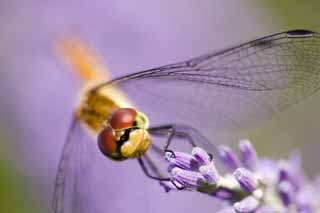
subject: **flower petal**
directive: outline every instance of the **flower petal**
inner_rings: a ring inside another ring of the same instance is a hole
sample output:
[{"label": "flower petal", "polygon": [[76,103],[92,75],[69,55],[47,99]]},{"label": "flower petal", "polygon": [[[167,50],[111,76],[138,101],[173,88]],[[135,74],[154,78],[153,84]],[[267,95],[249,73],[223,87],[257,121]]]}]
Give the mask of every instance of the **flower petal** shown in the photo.
[{"label": "flower petal", "polygon": [[208,183],[211,184],[217,184],[220,178],[220,176],[216,168],[212,162],[211,164],[202,166],[199,169],[200,172]]},{"label": "flower petal", "polygon": [[240,167],[241,164],[238,158],[234,152],[232,151],[230,147],[223,145],[222,145],[218,147],[220,157],[225,164],[225,165],[229,167],[229,169],[233,172],[236,168]]},{"label": "flower petal", "polygon": [[290,182],[288,181],[283,181],[279,183],[278,187],[279,195],[282,201],[283,205],[288,206],[292,203],[292,200],[294,196],[294,188]]},{"label": "flower petal", "polygon": [[254,197],[253,196],[249,196],[238,202],[236,202],[233,206],[237,213],[238,212],[243,213],[247,213],[255,211],[259,206],[260,205],[260,201]]},{"label": "flower petal", "polygon": [[233,174],[235,178],[236,178],[243,190],[244,190],[251,193],[252,192],[256,189],[259,185],[258,181],[254,174],[251,171],[244,168],[237,168]]},{"label": "flower petal", "polygon": [[217,212],[218,213],[236,213],[236,212],[233,207],[226,207],[222,209]]},{"label": "flower petal", "polygon": [[191,171],[180,169],[182,168],[174,167],[171,172],[173,181],[176,181],[188,188],[193,188],[195,189],[201,186],[202,183],[206,182],[206,181],[202,175],[198,172]]},{"label": "flower petal", "polygon": [[203,149],[199,147],[194,147],[191,153],[192,153],[192,154],[198,161],[201,165],[206,165],[210,164],[211,160],[211,158],[207,152]]},{"label": "flower petal", "polygon": [[199,164],[195,157],[189,154],[182,152],[178,152],[177,151],[173,152],[173,154],[170,152],[166,152],[166,157],[165,155],[166,160],[170,162],[171,165],[168,167],[171,168],[174,166],[184,169],[189,170],[194,170],[198,168],[199,166]]},{"label": "flower petal", "polygon": [[246,139],[244,139],[239,142],[239,148],[241,152],[242,158],[242,162],[245,167],[245,168],[249,169],[253,171],[256,171],[258,166],[258,157],[256,151],[250,141]]}]

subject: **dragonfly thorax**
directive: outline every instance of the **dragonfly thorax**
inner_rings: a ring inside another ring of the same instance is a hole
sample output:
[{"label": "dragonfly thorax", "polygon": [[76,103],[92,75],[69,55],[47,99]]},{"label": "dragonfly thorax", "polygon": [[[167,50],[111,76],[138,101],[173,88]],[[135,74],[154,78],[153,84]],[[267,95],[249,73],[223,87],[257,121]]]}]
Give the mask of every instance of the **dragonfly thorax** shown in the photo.
[{"label": "dragonfly thorax", "polygon": [[76,111],[76,115],[78,119],[82,121],[93,133],[97,133],[103,128],[103,124],[106,119],[107,118],[115,111],[120,108],[118,103],[112,98],[107,94],[100,92],[91,92],[89,91],[86,95],[81,101],[81,103]]},{"label": "dragonfly thorax", "polygon": [[120,108],[112,113],[106,124],[98,134],[98,144],[101,152],[106,156],[114,160],[125,160],[125,159],[138,157],[142,155],[147,151],[151,144],[151,139],[149,134],[147,130],[148,126],[148,119],[143,113],[139,112],[134,109],[130,108]]}]

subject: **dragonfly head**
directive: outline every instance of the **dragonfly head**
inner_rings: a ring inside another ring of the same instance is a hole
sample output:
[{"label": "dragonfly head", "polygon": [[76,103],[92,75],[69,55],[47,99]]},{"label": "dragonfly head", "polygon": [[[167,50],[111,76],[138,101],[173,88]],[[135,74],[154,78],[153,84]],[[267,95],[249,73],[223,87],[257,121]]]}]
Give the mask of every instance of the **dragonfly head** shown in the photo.
[{"label": "dragonfly head", "polygon": [[113,112],[107,121],[106,125],[101,130],[98,135],[98,144],[101,152],[106,156],[114,160],[125,160],[125,159],[138,157],[142,155],[147,151],[151,144],[151,139],[149,134],[147,130],[149,123],[147,116],[141,112],[131,108],[120,108]]}]

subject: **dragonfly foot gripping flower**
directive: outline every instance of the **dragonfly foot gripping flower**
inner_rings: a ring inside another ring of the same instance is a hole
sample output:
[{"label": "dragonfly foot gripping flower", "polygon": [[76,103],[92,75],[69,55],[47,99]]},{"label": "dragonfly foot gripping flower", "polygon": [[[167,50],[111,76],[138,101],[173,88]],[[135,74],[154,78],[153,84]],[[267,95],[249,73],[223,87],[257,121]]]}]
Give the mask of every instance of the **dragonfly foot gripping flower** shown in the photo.
[{"label": "dragonfly foot gripping flower", "polygon": [[225,208],[221,209],[219,213],[230,212],[284,212],[288,211],[293,212],[314,212],[320,209],[319,202],[320,198],[319,194],[320,188],[310,186],[313,184],[317,184],[310,181],[304,176],[301,168],[299,155],[296,153],[291,154],[287,160],[276,161],[269,158],[258,158],[256,151],[252,145],[248,140],[240,140],[239,147],[241,155],[240,159],[231,148],[223,145],[219,147],[219,156],[227,172],[220,173],[217,168],[214,159],[204,150],[196,146],[190,154],[175,151],[166,155],[166,158],[169,163],[168,170],[171,175],[171,183],[162,183],[166,191],[179,189],[181,190],[196,191],[207,194],[221,200],[228,204]]}]

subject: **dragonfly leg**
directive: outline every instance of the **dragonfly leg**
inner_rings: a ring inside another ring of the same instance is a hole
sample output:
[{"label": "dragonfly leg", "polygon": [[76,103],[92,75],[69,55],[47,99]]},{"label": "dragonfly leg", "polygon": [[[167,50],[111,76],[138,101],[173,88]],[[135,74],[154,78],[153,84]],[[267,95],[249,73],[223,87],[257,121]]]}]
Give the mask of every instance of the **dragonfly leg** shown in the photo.
[{"label": "dragonfly leg", "polygon": [[139,157],[138,160],[139,164],[141,167],[145,175],[150,178],[154,180],[161,181],[159,182],[166,181],[170,181],[170,178],[166,178],[162,177],[161,176],[157,170],[157,169],[153,163],[150,159],[148,160],[147,161],[149,165],[149,166],[151,169],[152,170],[158,175],[156,176],[155,176],[151,174],[150,173],[148,167],[146,166],[144,161],[143,158]]},{"label": "dragonfly leg", "polygon": [[[151,175],[146,165],[145,164],[144,160],[140,157],[139,156],[138,161],[144,173],[147,177],[152,179],[155,180],[159,181],[160,183],[167,182],[171,182],[174,187],[178,190],[183,190],[186,188],[183,186],[178,184],[174,181],[173,181],[169,178],[165,178],[160,176],[156,168],[157,167],[152,167],[151,169],[156,171],[153,172],[158,173],[159,176],[155,176]],[[151,159],[147,160],[148,164],[150,164],[150,160]]]},{"label": "dragonfly leg", "polygon": [[172,125],[168,130],[167,134],[167,138],[166,143],[164,149],[165,152],[172,152],[169,148],[170,145],[173,138],[176,137],[186,138],[189,143],[192,147],[196,147],[196,143],[195,143],[194,139],[191,134],[188,133],[188,131],[182,131],[180,127],[176,125]]},{"label": "dragonfly leg", "polygon": [[168,130],[167,134],[167,138],[166,143],[164,147],[164,151],[166,152],[170,152],[174,157],[174,153],[173,151],[169,149],[169,147],[171,144],[173,138],[175,137],[186,138],[189,143],[192,147],[196,147],[196,144],[193,137],[192,138],[192,134],[188,133],[188,131],[182,129],[180,126],[176,125],[172,125]]},{"label": "dragonfly leg", "polygon": [[164,149],[165,152],[171,152],[170,147],[172,140],[175,137],[179,138],[183,138],[193,147],[199,146],[205,149],[210,152],[210,156],[214,155],[218,155],[217,147],[213,144],[204,136],[196,129],[191,126],[182,124],[169,124],[167,125],[163,125],[149,128],[149,132],[154,135],[162,136],[166,136],[167,138]]},{"label": "dragonfly leg", "polygon": [[179,190],[183,190],[187,188],[183,186],[179,186],[175,181],[171,181],[171,182],[176,189]]},{"label": "dragonfly leg", "polygon": [[168,149],[170,145],[172,140],[174,137],[176,133],[176,129],[173,125],[168,131],[167,134],[167,138],[166,143],[164,147],[165,152],[170,151],[169,149]]}]

